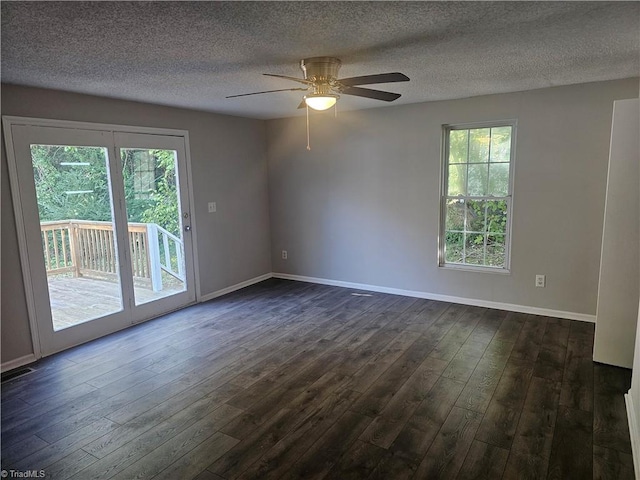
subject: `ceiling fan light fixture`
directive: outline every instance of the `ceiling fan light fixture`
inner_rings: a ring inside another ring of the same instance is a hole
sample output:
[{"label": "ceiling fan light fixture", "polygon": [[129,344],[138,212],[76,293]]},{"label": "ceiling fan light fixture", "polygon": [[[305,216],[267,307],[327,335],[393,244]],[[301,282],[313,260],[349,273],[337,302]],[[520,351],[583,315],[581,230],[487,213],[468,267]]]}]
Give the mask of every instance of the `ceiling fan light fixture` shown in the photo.
[{"label": "ceiling fan light fixture", "polygon": [[330,108],[336,104],[339,95],[331,94],[310,94],[304,97],[305,104],[309,107],[315,110],[321,111],[326,110]]}]

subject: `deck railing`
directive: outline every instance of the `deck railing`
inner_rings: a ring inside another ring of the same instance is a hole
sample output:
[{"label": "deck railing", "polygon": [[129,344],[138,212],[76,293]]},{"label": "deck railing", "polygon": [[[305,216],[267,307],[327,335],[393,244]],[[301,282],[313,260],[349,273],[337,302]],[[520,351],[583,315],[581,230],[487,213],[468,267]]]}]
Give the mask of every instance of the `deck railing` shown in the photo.
[{"label": "deck railing", "polygon": [[[76,277],[84,276],[96,278],[115,279],[118,274],[116,249],[112,222],[75,220],[41,222],[42,243],[46,270],[49,275],[71,273]],[[162,271],[181,281],[185,281],[184,266],[184,253],[183,242],[176,236],[156,224],[129,222],[128,227],[128,237],[130,249],[131,263],[134,281],[152,287],[154,291],[162,290]]]}]

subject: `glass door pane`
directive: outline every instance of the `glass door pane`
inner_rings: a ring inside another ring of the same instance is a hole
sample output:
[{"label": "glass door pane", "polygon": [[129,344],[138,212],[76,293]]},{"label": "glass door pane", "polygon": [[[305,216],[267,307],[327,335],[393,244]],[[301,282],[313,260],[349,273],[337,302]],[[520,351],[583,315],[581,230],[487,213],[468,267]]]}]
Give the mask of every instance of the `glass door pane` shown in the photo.
[{"label": "glass door pane", "polygon": [[185,271],[185,248],[182,227],[176,151],[170,149],[120,148],[120,154],[122,163],[132,269],[134,284],[134,297],[136,306],[186,291],[187,287]]},{"label": "glass door pane", "polygon": [[53,326],[53,330],[57,331],[124,310],[115,231],[112,192],[107,149],[103,147],[60,145],[31,144],[30,148],[36,192],[42,244],[42,251],[46,270]]}]

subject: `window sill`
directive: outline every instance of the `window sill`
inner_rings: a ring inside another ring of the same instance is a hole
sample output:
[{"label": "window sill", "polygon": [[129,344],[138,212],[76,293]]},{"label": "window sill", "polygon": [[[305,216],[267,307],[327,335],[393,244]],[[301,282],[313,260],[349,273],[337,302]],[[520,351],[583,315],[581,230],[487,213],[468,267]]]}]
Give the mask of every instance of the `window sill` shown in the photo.
[{"label": "window sill", "polygon": [[441,269],[455,271],[462,271],[480,273],[485,273],[503,275],[510,275],[511,271],[509,269],[486,267],[482,266],[478,266],[451,264],[446,264],[437,266]]}]

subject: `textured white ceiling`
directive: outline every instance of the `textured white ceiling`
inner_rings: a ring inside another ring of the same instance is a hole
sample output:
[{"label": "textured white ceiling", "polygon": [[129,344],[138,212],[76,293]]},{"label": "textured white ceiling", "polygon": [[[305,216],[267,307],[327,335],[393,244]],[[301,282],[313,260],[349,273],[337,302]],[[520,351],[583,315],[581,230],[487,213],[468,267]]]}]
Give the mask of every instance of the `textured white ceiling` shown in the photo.
[{"label": "textured white ceiling", "polygon": [[[532,89],[551,86],[640,76],[640,2],[213,2],[1,2],[2,27],[2,82],[41,87],[260,118],[274,118],[295,115],[302,92],[285,92],[230,99],[224,96],[254,91],[298,87],[296,83],[260,75],[265,72],[300,77],[299,59],[313,56],[336,56],[342,60],[341,77],[400,71],[410,77],[412,82],[373,86],[402,94],[394,104],[412,103]],[[379,107],[389,105],[375,100],[344,96],[338,101],[341,110]]]}]

